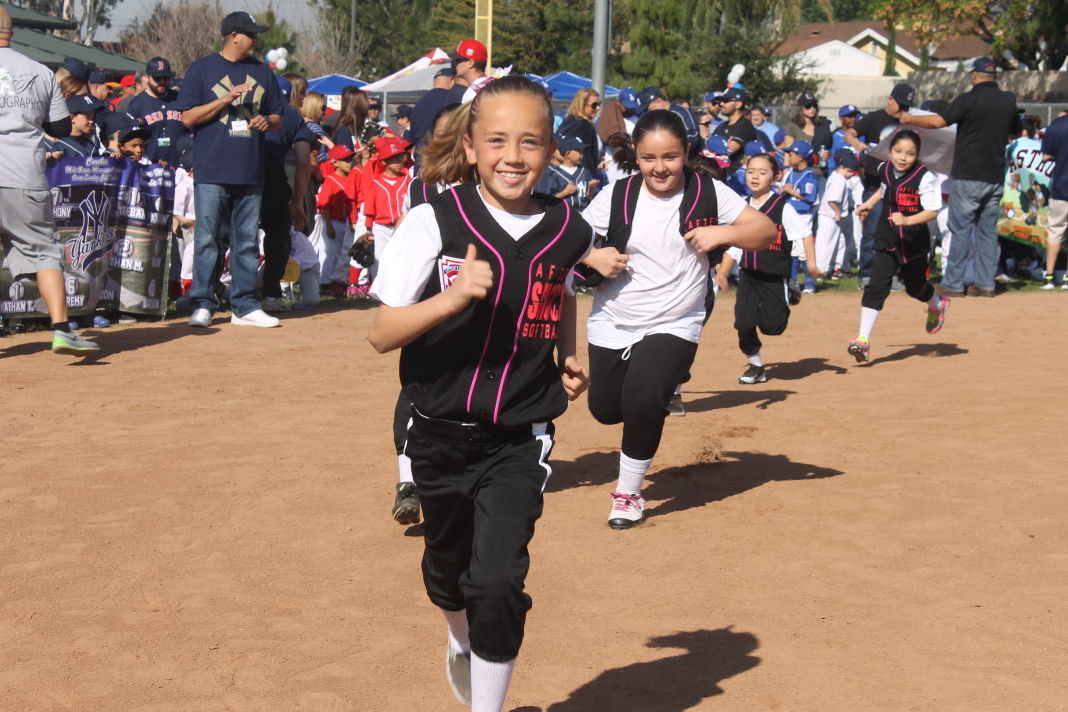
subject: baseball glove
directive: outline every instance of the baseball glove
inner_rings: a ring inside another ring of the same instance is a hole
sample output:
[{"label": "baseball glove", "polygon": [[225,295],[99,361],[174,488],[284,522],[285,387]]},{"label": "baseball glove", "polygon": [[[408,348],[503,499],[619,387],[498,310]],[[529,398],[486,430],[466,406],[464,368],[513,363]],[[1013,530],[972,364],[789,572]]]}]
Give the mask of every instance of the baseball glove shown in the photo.
[{"label": "baseball glove", "polygon": [[349,250],[349,256],[356,262],[365,267],[369,267],[375,262],[374,249],[374,239],[371,233],[366,233],[357,238]]}]

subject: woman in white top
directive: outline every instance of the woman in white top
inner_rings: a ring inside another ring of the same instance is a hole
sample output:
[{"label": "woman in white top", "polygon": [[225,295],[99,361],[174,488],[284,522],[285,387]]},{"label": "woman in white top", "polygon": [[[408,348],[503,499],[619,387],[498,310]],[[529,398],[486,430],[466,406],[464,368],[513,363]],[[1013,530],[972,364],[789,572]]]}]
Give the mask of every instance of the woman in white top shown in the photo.
[{"label": "woman in white top", "polygon": [[583,214],[598,235],[606,235],[607,247],[593,250],[584,262],[606,278],[597,288],[588,325],[590,376],[589,407],[596,420],[606,424],[624,423],[618,480],[608,524],[617,530],[632,527],[643,518],[642,481],[659,445],[669,402],[676,385],[687,380],[703,324],[709,269],[709,252],[731,245],[758,250],[775,239],[775,225],[721,182],[695,173],[686,167],[687,137],[681,119],[668,110],[646,111],[634,129],[637,175],[619,181],[596,197]]}]

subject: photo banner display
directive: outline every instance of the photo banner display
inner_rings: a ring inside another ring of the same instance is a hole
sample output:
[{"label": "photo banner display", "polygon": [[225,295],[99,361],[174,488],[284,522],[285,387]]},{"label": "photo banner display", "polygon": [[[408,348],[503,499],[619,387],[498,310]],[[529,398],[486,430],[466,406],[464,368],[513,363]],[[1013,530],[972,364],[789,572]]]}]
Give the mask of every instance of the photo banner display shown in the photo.
[{"label": "photo banner display", "polygon": [[1024,244],[1045,249],[1047,240],[1049,205],[1054,162],[1046,159],[1041,150],[1041,143],[1038,139],[1021,138],[1012,142],[1007,150],[1008,167],[1003,196],[999,205],[998,228],[999,237],[1010,239]]},{"label": "photo banner display", "polygon": [[[51,163],[46,172],[50,186],[57,231],[64,248],[64,281],[67,305],[71,317],[89,314],[99,308],[136,314],[162,316],[166,311],[168,241],[174,197],[174,172],[158,165],[139,165],[130,160],[105,157],[70,157]],[[0,316],[7,318],[47,317],[47,310],[32,276],[15,281],[4,258],[0,263]]]}]

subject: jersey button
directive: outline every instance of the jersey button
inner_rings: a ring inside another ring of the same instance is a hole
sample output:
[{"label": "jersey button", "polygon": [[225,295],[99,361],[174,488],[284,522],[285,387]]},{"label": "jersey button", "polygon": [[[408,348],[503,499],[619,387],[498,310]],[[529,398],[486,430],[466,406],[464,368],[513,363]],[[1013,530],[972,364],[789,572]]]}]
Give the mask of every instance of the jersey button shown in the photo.
[{"label": "jersey button", "polygon": [[495,372],[489,371],[487,371],[486,376],[487,379],[491,381],[495,380],[496,376]]},{"label": "jersey button", "polygon": [[517,249],[514,254],[517,259],[522,260],[525,258],[525,254],[521,249]]}]

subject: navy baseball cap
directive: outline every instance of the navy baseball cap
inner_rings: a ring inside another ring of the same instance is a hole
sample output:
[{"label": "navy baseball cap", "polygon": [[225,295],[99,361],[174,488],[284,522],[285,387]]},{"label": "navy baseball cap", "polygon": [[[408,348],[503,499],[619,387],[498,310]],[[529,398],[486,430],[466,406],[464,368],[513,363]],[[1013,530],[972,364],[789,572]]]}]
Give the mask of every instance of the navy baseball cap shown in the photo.
[{"label": "navy baseball cap", "polygon": [[638,94],[634,88],[630,87],[627,87],[619,92],[618,98],[623,108],[633,111],[641,108],[641,105]]},{"label": "navy baseball cap", "polygon": [[71,76],[75,77],[87,83],[90,74],[88,66],[81,60],[73,57],[67,57],[62,62],[61,67],[67,70]]},{"label": "navy baseball cap", "polygon": [[840,119],[841,118],[849,116],[858,116],[861,112],[855,105],[851,104],[847,104],[839,109],[838,115]]},{"label": "navy baseball cap", "polygon": [[257,35],[267,31],[269,27],[258,24],[253,16],[249,12],[240,11],[230,13],[224,17],[221,23],[221,35],[225,37],[233,33],[249,35]]},{"label": "navy baseball cap", "polygon": [[160,57],[155,57],[146,62],[145,74],[155,79],[175,76],[170,63],[167,59]]},{"label": "navy baseball cap", "polygon": [[807,160],[811,155],[813,151],[812,147],[808,142],[801,140],[795,142],[788,147],[784,148],[784,152],[791,152],[798,153]]},{"label": "navy baseball cap", "polygon": [[83,95],[73,95],[66,100],[67,108],[70,114],[85,113],[93,113],[105,107],[103,103],[92,95],[87,94]]},{"label": "navy baseball cap", "polygon": [[150,131],[134,119],[126,115],[121,115],[121,120],[113,124],[108,121],[108,128],[113,132],[118,130],[118,142],[123,143],[137,138],[141,138],[147,140],[150,136]]},{"label": "navy baseball cap", "polygon": [[725,138],[719,135],[710,135],[706,142],[706,149],[712,153],[724,156],[728,156],[731,152],[729,147]]},{"label": "navy baseball cap", "polygon": [[111,74],[109,71],[101,69],[96,69],[89,73],[88,82],[92,84],[108,84],[112,82]]},{"label": "navy baseball cap", "polygon": [[455,71],[451,66],[447,66],[440,69],[435,73],[434,78],[443,77],[455,77]]},{"label": "navy baseball cap", "polygon": [[914,105],[915,91],[913,87],[906,83],[899,83],[893,87],[890,95],[902,109],[908,109]]},{"label": "navy baseball cap", "polygon": [[744,144],[743,153],[746,156],[755,156],[766,152],[764,145],[759,141],[751,141]]},{"label": "navy baseball cap", "polygon": [[282,94],[288,98],[291,94],[292,86],[291,82],[285,77],[281,75],[275,75],[277,83]]},{"label": "navy baseball cap", "polygon": [[393,116],[400,118],[410,118],[412,110],[412,106],[405,104],[400,104],[397,108]]},{"label": "navy baseball cap", "polygon": [[996,63],[989,57],[979,57],[973,61],[972,70],[974,72],[986,74],[996,74],[997,70]]},{"label": "navy baseball cap", "polygon": [[570,135],[566,135],[557,138],[557,148],[562,154],[572,150],[581,151],[589,145],[576,136]]},{"label": "navy baseball cap", "polygon": [[853,151],[843,148],[835,155],[835,161],[840,165],[848,168],[852,170],[858,170],[861,164],[860,160]]},{"label": "navy baseball cap", "polygon": [[373,107],[381,109],[382,105],[382,101],[380,97],[376,95],[372,95],[368,97],[368,103],[369,107]]},{"label": "navy baseball cap", "polygon": [[736,86],[728,89],[723,93],[721,98],[723,102],[732,101],[741,101],[743,104],[747,102],[747,95],[744,90]]},{"label": "navy baseball cap", "polygon": [[655,100],[665,98],[660,88],[654,86],[650,86],[643,89],[639,95],[639,101],[640,107],[643,111],[648,109],[648,106]]},{"label": "navy baseball cap", "polygon": [[818,98],[811,92],[806,91],[799,95],[796,104],[800,107],[809,107],[818,106]]}]

